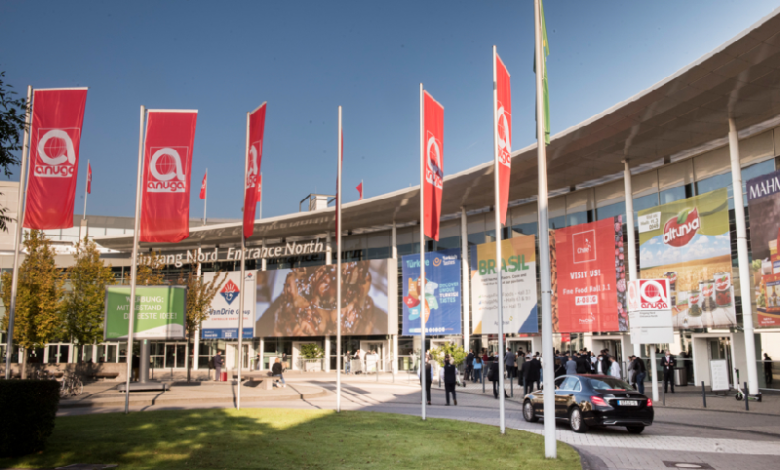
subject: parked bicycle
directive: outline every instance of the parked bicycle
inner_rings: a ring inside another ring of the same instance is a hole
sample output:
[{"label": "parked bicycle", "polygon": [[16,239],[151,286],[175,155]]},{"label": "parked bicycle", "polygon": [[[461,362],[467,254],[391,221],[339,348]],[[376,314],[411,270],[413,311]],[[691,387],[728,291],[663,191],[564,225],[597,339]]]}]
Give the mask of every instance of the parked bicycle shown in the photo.
[{"label": "parked bicycle", "polygon": [[83,383],[78,376],[73,375],[63,379],[60,391],[60,397],[77,396],[84,392],[83,391]]}]

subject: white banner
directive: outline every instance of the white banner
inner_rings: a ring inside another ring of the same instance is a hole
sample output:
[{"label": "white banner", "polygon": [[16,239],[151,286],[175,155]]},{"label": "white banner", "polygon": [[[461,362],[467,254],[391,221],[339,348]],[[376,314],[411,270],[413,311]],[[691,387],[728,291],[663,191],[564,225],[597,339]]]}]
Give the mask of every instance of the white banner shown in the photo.
[{"label": "white banner", "polygon": [[[206,339],[238,339],[238,315],[240,275],[240,271],[228,272],[227,278],[212,302],[209,317],[201,323],[201,338]],[[254,334],[254,316],[256,301],[256,271],[246,271],[244,284],[243,339],[253,338]],[[203,282],[211,282],[218,273],[203,273]],[[220,279],[224,276],[224,273],[219,273]]]}]

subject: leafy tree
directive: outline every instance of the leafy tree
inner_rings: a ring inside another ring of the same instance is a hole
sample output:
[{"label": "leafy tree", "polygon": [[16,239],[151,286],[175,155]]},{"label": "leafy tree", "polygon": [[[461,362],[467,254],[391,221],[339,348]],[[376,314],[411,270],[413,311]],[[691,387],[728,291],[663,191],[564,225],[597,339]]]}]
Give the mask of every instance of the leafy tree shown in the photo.
[{"label": "leafy tree", "polygon": [[300,354],[302,358],[307,359],[318,359],[324,357],[324,350],[317,345],[313,343],[306,344],[302,344]]},{"label": "leafy tree", "polygon": [[72,290],[66,295],[64,303],[64,312],[68,336],[75,340],[79,345],[92,344],[103,339],[103,327],[105,292],[106,285],[115,283],[115,278],[110,265],[106,267],[100,259],[100,254],[95,243],[86,237],[78,243],[74,255],[74,266],[66,272],[71,283]]},{"label": "leafy tree", "polygon": [[[187,340],[189,350],[192,350],[192,344],[194,336],[202,321],[206,320],[209,316],[211,303],[222,287],[227,277],[227,273],[220,279],[219,271],[210,282],[204,282],[202,276],[198,276],[194,273],[190,272],[186,280],[180,279],[178,283],[187,286],[187,305],[186,309],[187,321]],[[189,361],[187,369],[187,380],[190,381],[191,375],[192,361]],[[197,351],[192,357],[197,359]]]},{"label": "leafy tree", "polygon": [[[47,343],[55,341],[63,337],[65,332],[65,324],[62,306],[63,302],[64,286],[63,276],[56,266],[53,249],[42,231],[33,230],[25,234],[24,245],[27,254],[19,269],[15,314],[14,337],[16,344],[25,349],[22,366],[22,379],[26,378],[27,349],[42,348]],[[0,290],[0,296],[6,308],[10,308],[12,276],[10,270],[2,273],[2,286]],[[4,316],[0,325],[5,331],[8,327],[8,317]]]},{"label": "leafy tree", "polygon": [[[0,71],[0,166],[7,177],[12,174],[9,167],[20,163],[19,159],[13,153],[21,150],[21,134],[25,127],[25,119],[27,111],[26,98],[13,99],[16,92],[9,89],[13,87],[4,83],[3,79],[5,72]],[[8,208],[0,206],[0,230],[7,231],[7,224],[13,220],[4,215]]]},{"label": "leafy tree", "polygon": [[468,354],[462,347],[453,343],[446,343],[430,351],[431,356],[439,365],[444,366],[444,359],[448,354],[451,359],[452,364],[457,365],[463,363]]},{"label": "leafy tree", "polygon": [[[165,276],[163,272],[165,265],[160,256],[160,252],[153,252],[148,255],[142,256],[137,268],[136,281],[136,285],[144,285],[148,286],[163,285],[165,284]],[[125,279],[125,284],[130,284],[130,278]]]}]

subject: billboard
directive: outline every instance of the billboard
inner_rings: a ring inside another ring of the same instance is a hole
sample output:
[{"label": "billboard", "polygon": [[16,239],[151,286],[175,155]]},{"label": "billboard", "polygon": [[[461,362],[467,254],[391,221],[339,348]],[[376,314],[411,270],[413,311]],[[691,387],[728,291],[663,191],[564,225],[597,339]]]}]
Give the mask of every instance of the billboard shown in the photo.
[{"label": "billboard", "polygon": [[336,335],[336,320],[341,321],[341,335],[371,335],[396,334],[397,327],[397,263],[385,259],[342,263],[342,308],[339,316],[336,307],[336,265],[327,265],[258,272],[256,305],[255,332],[257,336],[271,337],[292,336],[321,336]]},{"label": "billboard", "polygon": [[[503,329],[504,333],[538,333],[538,317],[535,248],[535,235],[516,237],[502,241],[502,258]],[[473,334],[498,334],[498,307],[496,257],[496,244],[494,242],[470,247],[471,289],[471,298]]]},{"label": "billboard", "polygon": [[552,303],[553,331],[567,333],[628,331],[626,303],[625,259],[622,224],[624,216],[616,216],[594,222],[577,225],[555,230],[550,244],[551,262],[553,269]]},{"label": "billboard", "polygon": [[627,292],[627,304],[629,315],[629,323],[631,334],[631,343],[636,344],[650,344],[673,343],[673,332],[669,283],[667,278],[660,279],[644,279],[629,281]]},{"label": "billboard", "polygon": [[674,329],[707,328],[727,328],[737,326],[733,287],[731,281],[732,268],[727,189],[723,188],[694,197],[643,210],[638,213],[640,250],[640,277],[646,279],[668,278],[670,283]]},{"label": "billboard", "polygon": [[[185,327],[186,321],[187,288],[182,286],[136,286],[136,315],[134,320],[133,339],[186,339],[186,333]],[[130,303],[130,286],[113,286],[106,286],[104,330],[104,340],[127,339],[128,334]]]},{"label": "billboard", "polygon": [[[238,309],[240,293],[240,271],[228,272],[222,287],[212,301],[209,310],[209,317],[201,323],[201,338],[206,339],[238,339]],[[243,321],[243,339],[252,338],[253,334],[256,287],[256,271],[245,271]],[[216,275],[222,280],[224,273],[203,273],[203,282],[211,282]]]},{"label": "billboard", "polygon": [[780,231],[780,170],[747,181],[748,206],[750,218],[750,237],[752,256],[751,270],[752,284],[755,288],[756,315],[755,322],[757,327],[767,327],[780,326],[780,259],[777,252],[777,244]]},{"label": "billboard", "polygon": [[450,249],[439,252],[426,252],[425,257],[426,264],[425,269],[426,278],[424,291],[420,281],[420,255],[407,255],[402,258],[403,318],[403,335],[419,335],[421,328],[421,314],[424,310],[426,328],[425,333],[435,335],[461,335],[461,263],[458,249]]}]

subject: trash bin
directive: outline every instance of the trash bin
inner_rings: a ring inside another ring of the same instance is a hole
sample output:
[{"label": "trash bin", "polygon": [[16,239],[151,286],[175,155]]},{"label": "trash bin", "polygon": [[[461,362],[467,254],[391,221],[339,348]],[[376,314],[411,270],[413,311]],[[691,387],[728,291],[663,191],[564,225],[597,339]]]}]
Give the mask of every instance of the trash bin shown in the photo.
[{"label": "trash bin", "polygon": [[676,387],[684,386],[688,386],[687,370],[683,367],[679,367],[674,369],[674,381]]},{"label": "trash bin", "polygon": [[228,374],[226,371],[222,371],[220,377],[220,381],[227,382],[228,378]]}]

